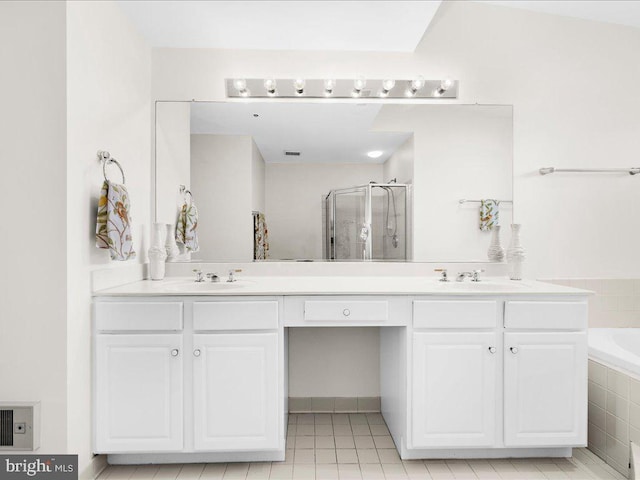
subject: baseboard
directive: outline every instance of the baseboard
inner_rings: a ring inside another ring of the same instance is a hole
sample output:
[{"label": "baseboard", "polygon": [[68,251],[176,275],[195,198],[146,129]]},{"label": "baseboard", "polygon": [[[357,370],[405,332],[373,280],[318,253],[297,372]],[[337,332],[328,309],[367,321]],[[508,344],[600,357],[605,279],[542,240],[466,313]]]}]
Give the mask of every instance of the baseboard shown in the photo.
[{"label": "baseboard", "polygon": [[376,413],[380,412],[380,397],[289,397],[288,401],[289,413]]},{"label": "baseboard", "polygon": [[106,455],[96,455],[82,472],[80,472],[78,476],[78,480],[93,480],[97,478],[104,469],[108,466],[107,457]]}]

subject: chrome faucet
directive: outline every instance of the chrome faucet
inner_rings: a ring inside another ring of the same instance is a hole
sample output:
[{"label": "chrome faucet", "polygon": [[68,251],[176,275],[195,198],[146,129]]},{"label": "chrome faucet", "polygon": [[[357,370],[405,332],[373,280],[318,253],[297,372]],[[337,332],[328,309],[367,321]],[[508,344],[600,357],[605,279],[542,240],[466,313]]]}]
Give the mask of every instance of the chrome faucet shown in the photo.
[{"label": "chrome faucet", "polygon": [[227,280],[227,282],[236,282],[235,275],[233,274],[242,272],[242,270],[240,269],[233,269],[229,270],[229,276]]},{"label": "chrome faucet", "polygon": [[474,270],[471,272],[460,272],[457,274],[456,281],[459,282],[463,282],[466,277],[471,277],[471,281],[475,282],[479,282],[480,281],[479,274],[485,271],[482,269],[476,269],[478,270]]},{"label": "chrome faucet", "polygon": [[205,281],[204,279],[204,275],[202,271],[198,269],[194,269],[193,271],[196,275],[195,283],[201,283]]},{"label": "chrome faucet", "polygon": [[220,280],[217,274],[213,273],[207,273],[206,276],[212,283],[215,283],[220,281]]}]

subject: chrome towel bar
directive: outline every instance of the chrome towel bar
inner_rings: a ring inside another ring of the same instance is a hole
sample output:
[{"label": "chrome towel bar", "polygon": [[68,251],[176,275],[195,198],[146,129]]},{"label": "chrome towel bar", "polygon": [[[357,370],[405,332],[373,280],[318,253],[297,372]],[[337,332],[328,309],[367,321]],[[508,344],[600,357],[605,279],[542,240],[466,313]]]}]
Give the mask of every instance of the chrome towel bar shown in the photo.
[{"label": "chrome towel bar", "polygon": [[630,175],[635,175],[640,174],[640,167],[621,168],[605,169],[561,169],[553,167],[544,167],[539,169],[539,174],[544,175],[561,172],[570,173],[627,173]]}]

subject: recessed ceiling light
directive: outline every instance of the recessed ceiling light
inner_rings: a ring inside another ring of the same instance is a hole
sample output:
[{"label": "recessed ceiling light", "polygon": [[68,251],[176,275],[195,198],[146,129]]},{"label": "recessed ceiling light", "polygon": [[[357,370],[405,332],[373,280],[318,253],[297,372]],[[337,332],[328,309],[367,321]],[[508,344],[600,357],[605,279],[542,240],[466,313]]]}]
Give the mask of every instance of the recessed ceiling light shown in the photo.
[{"label": "recessed ceiling light", "polygon": [[374,150],[367,153],[367,156],[371,158],[378,158],[382,156],[383,155],[383,151],[378,150]]}]

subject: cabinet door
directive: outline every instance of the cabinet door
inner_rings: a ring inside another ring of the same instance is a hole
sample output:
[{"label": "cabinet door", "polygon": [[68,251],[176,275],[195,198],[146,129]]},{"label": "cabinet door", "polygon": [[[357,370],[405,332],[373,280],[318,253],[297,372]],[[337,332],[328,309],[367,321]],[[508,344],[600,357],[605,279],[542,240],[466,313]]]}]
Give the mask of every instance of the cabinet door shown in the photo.
[{"label": "cabinet door", "polygon": [[463,447],[490,446],[494,444],[495,434],[496,388],[496,374],[498,353],[495,333],[414,333],[413,348],[412,437],[414,447]]},{"label": "cabinet door", "polygon": [[587,340],[585,332],[564,333],[506,333],[504,337],[504,433],[506,446],[577,446],[586,444],[587,408]]},{"label": "cabinet door", "polygon": [[96,335],[95,416],[96,453],[178,451],[183,447],[183,358],[181,334],[152,335]]},{"label": "cabinet door", "polygon": [[206,334],[194,335],[194,445],[196,450],[222,451],[278,448],[279,417],[278,400],[278,333],[238,333],[234,334]]}]

